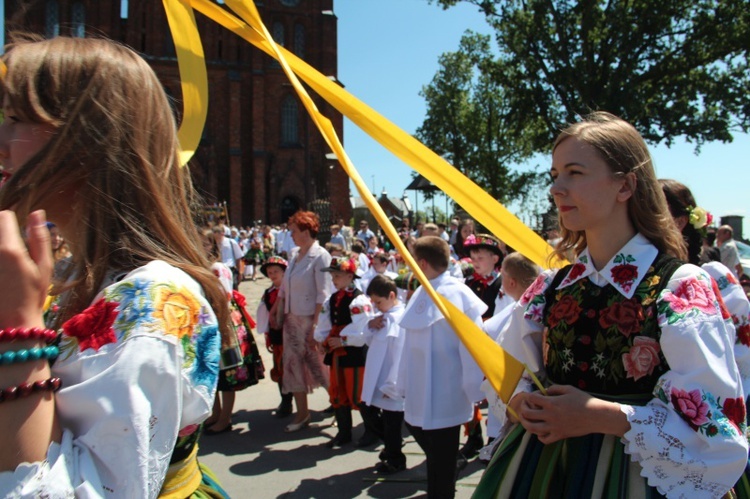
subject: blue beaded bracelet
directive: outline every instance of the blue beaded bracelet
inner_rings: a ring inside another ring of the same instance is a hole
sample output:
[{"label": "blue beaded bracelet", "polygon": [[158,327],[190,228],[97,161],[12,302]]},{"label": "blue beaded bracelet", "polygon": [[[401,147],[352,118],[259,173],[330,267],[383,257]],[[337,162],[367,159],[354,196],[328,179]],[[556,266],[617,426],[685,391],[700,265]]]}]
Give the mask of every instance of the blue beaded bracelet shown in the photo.
[{"label": "blue beaded bracelet", "polygon": [[29,349],[22,349],[14,351],[7,351],[1,354],[0,355],[0,365],[7,365],[15,363],[20,363],[28,361],[33,361],[43,359],[55,359],[59,354],[59,348],[56,346],[47,346],[45,347],[37,347]]}]

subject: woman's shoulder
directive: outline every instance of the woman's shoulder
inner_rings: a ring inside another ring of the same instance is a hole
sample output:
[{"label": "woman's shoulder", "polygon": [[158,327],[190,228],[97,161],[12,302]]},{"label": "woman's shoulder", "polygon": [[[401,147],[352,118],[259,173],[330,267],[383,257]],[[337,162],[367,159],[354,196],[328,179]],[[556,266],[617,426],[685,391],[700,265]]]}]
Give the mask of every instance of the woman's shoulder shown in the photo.
[{"label": "woman's shoulder", "polygon": [[192,343],[200,340],[203,332],[216,330],[217,322],[213,311],[203,295],[200,285],[185,272],[164,262],[154,261],[129,273],[105,288],[88,308],[70,318],[62,325],[63,335],[61,351],[76,346],[82,352],[92,347],[96,352],[105,345],[112,343],[122,343],[132,337],[146,335],[166,339],[171,342]]}]

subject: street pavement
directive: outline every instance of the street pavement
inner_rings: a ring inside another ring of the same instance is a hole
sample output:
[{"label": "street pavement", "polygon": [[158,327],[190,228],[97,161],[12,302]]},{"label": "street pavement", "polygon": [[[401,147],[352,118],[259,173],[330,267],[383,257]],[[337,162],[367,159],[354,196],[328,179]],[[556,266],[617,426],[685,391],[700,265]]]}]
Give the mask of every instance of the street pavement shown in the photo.
[{"label": "street pavement", "polygon": [[[312,426],[295,433],[286,433],[282,430],[292,419],[277,419],[273,413],[280,401],[278,385],[270,380],[268,374],[272,365],[271,355],[264,348],[263,338],[256,336],[266,369],[266,377],[258,384],[237,393],[231,432],[202,437],[200,444],[200,461],[212,469],[229,495],[234,498],[280,498],[291,499],[314,498],[337,499],[367,497],[382,498],[403,498],[426,497],[426,467],[424,454],[404,427],[405,446],[404,450],[407,457],[407,470],[387,477],[378,476],[374,471],[382,444],[360,450],[352,444],[336,449],[329,449],[324,446],[336,433],[332,417],[321,412],[329,405],[326,391],[320,387],[308,398],[312,416]],[[460,473],[456,489],[456,497],[460,499],[471,497],[485,467],[474,458]],[[247,309],[254,317],[262,293],[270,284],[269,279],[260,277],[257,281],[246,281],[240,284],[240,290],[247,298]],[[354,441],[362,434],[363,428],[359,412],[354,412]]]}]

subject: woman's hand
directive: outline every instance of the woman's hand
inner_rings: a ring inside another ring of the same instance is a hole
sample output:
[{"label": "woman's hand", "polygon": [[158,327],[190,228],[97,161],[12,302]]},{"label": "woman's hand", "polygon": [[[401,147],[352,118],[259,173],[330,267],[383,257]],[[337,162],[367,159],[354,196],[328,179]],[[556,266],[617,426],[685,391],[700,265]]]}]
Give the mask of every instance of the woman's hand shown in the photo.
[{"label": "woman's hand", "polygon": [[0,211],[0,283],[4,283],[2,294],[0,294],[0,327],[43,327],[42,310],[51,279],[53,268],[53,260],[51,252],[50,233],[46,226],[45,211],[39,210],[29,214],[27,222],[27,232],[28,250],[22,239],[15,213],[11,211]]},{"label": "woman's hand", "polygon": [[[630,426],[624,413],[620,411],[619,404],[598,399],[574,387],[567,385],[553,385],[547,389],[547,397],[538,392],[526,394],[514,407],[520,418],[520,422],[526,430],[536,435],[542,443],[549,444],[566,438],[582,436],[593,433],[611,434],[620,437],[628,431]],[[511,407],[518,396],[511,400]]]}]

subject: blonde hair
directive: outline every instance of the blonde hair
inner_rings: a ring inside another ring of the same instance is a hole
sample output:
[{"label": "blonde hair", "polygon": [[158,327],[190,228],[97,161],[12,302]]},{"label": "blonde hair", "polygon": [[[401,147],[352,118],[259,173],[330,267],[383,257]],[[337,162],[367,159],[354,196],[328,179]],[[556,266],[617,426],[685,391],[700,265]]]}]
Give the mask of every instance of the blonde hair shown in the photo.
[{"label": "blonde hair", "polygon": [[150,66],[133,51],[107,39],[57,37],[43,41],[28,35],[16,35],[3,58],[8,70],[0,86],[0,97],[8,97],[14,113],[24,120],[52,125],[56,130],[50,141],[12,176],[0,193],[0,209],[13,208],[22,219],[49,197],[62,192],[75,192],[71,203],[76,232],[67,235],[74,251],[68,276],[74,276],[64,284],[56,283],[52,293],[70,291],[58,323],[87,307],[100,290],[109,271],[130,271],[153,260],[161,260],[186,272],[201,285],[218,318],[222,333],[228,332],[228,309],[225,294],[209,267],[191,211],[197,204],[188,168],[179,165],[176,123],[164,89]]},{"label": "blonde hair", "polygon": [[[565,140],[572,137],[595,148],[615,176],[620,177],[632,172],[636,180],[633,195],[628,202],[628,215],[636,230],[648,239],[661,252],[685,260],[687,256],[684,240],[674,224],[661,188],[657,179],[648,149],[642,137],[631,124],[607,112],[595,112],[585,117],[581,122],[570,125],[560,133],[554,143],[553,150]],[[568,230],[559,217],[559,223],[561,230],[561,241],[557,244],[554,254],[561,258],[567,258],[567,252],[571,250],[577,256],[587,247],[585,232]]]}]

